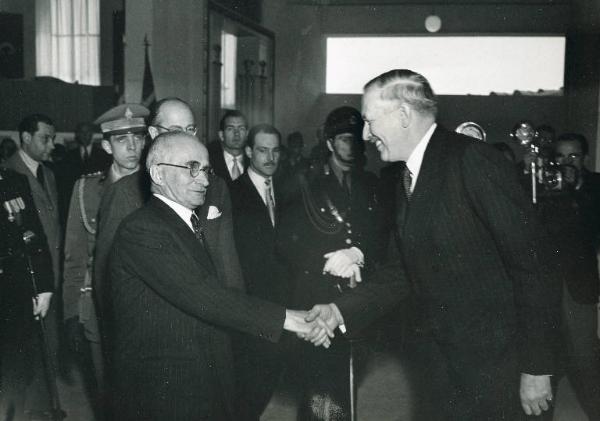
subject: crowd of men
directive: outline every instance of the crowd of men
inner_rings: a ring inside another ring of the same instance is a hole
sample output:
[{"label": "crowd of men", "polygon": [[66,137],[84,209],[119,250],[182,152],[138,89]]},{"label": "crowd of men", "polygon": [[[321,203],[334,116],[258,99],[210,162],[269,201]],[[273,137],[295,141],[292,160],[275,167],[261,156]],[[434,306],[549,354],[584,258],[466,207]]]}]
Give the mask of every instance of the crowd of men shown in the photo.
[{"label": "crowd of men", "polygon": [[[600,178],[583,167],[589,149],[582,135],[566,134],[549,143],[557,162],[572,174],[571,186],[549,194],[534,208],[517,167],[490,145],[449,131],[436,123],[437,101],[425,77],[408,70],[392,70],[365,84],[362,112],[346,105],[332,110],[323,121],[322,155],[310,160],[302,155],[303,139],[298,132],[288,135],[287,154],[279,131],[269,123],[250,126],[244,114],[234,109],[223,114],[216,140],[205,146],[196,136],[199,122],[188,104],[179,98],[163,98],[149,110],[138,104],[121,104],[76,129],[77,145],[58,162],[50,163],[56,129],[51,119],[39,113],[25,117],[19,126],[20,146],[0,170],[2,244],[0,248],[0,420],[40,419],[59,410],[51,376],[59,371],[63,341],[77,358],[97,420],[259,420],[287,366],[301,391],[298,420],[349,420],[355,408],[348,362],[355,344],[371,345],[378,337],[372,326],[385,327],[384,335],[401,336],[410,363],[407,372],[415,396],[414,419],[517,420],[532,416],[551,418],[558,380],[566,373],[589,420],[600,420],[600,365],[597,328],[598,272],[596,254],[600,239]],[[365,140],[374,144],[386,165],[378,177],[365,169]],[[372,324],[400,312],[399,324]],[[103,133],[101,143],[91,142],[95,126]],[[39,320],[44,321],[43,335],[38,335]]]}]

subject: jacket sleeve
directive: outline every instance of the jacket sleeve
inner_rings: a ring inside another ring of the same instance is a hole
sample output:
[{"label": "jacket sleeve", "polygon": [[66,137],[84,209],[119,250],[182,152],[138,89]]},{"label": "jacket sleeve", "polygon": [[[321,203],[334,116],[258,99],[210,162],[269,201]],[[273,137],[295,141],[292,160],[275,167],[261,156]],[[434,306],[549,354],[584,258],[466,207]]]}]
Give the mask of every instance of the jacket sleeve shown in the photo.
[{"label": "jacket sleeve", "polygon": [[78,315],[78,305],[80,294],[80,289],[83,285],[87,267],[88,254],[87,241],[87,232],[83,224],[80,206],[80,201],[79,188],[81,179],[75,183],[70,202],[67,221],[65,240],[65,254],[63,278],[63,318],[66,320]]},{"label": "jacket sleeve", "polygon": [[280,339],[285,319],[285,309],[281,306],[245,295],[243,292],[219,285],[219,281],[199,264],[190,261],[190,255],[181,247],[180,240],[173,233],[156,225],[150,226],[129,218],[126,223],[122,224],[117,234],[110,257],[111,290],[113,299],[121,299],[125,294],[119,289],[127,287],[123,279],[135,280],[145,284],[165,300],[184,312],[205,322],[236,330],[275,342]]},{"label": "jacket sleeve", "polygon": [[550,271],[548,265],[549,252],[546,248],[545,231],[537,219],[533,207],[519,184],[515,173],[507,160],[491,148],[476,143],[466,149],[461,162],[464,184],[475,212],[486,223],[504,263],[507,272],[513,283],[518,314],[520,371],[530,374],[551,374],[554,370],[554,354],[557,338],[561,292],[560,278]]}]

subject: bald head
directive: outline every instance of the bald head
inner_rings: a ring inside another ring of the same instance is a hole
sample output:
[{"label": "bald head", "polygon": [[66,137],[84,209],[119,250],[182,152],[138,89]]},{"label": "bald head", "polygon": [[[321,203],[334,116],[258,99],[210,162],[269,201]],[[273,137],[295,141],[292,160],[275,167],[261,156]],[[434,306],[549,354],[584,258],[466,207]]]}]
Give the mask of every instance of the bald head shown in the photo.
[{"label": "bald head", "polygon": [[155,106],[151,114],[150,119],[149,134],[154,139],[160,134],[169,131],[185,131],[189,133],[195,133],[196,128],[194,115],[189,105],[184,101],[178,98],[173,97],[160,100]]}]

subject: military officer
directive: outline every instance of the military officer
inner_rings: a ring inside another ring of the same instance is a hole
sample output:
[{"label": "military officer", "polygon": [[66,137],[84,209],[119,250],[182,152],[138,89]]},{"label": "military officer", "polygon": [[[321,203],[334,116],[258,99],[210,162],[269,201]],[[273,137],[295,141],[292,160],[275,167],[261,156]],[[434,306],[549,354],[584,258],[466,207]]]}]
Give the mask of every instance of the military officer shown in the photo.
[{"label": "military officer", "polygon": [[101,198],[106,187],[123,177],[139,170],[140,160],[147,130],[144,118],[150,113],[144,106],[136,104],[122,104],[111,109],[99,117],[95,122],[103,132],[102,148],[112,156],[112,164],[107,170],[84,175],[75,183],[69,209],[65,242],[64,280],[63,291],[65,327],[70,348],[79,355],[89,392],[94,397],[100,397],[103,390],[103,364],[100,338],[92,292],[93,260],[97,227],[97,216]]},{"label": "military officer", "polygon": [[[25,418],[24,408],[27,386],[32,382],[37,360],[40,360],[42,350],[35,330],[34,317],[45,317],[52,297],[54,275],[46,238],[36,210],[26,176],[11,170],[0,167],[0,230],[2,237],[0,244],[0,420],[8,419],[21,420]],[[27,254],[30,258],[31,266],[35,274],[36,286],[35,290],[28,268]],[[31,300],[37,294],[36,300]]]},{"label": "military officer", "polygon": [[[376,250],[377,241],[375,228],[379,219],[376,194],[377,176],[363,170],[364,156],[364,145],[362,141],[363,120],[358,110],[350,107],[341,107],[332,111],[327,117],[324,128],[329,157],[314,179],[310,183],[301,177],[301,198],[283,211],[278,240],[280,251],[294,271],[292,306],[296,308],[306,308],[324,299],[335,299],[344,289],[355,286],[367,273],[369,268],[378,260]],[[298,419],[311,419],[315,417],[338,419],[349,419],[350,415],[348,362],[349,354],[349,343],[339,334],[328,350],[313,347],[303,342],[294,348],[303,354],[297,359],[303,363],[299,374],[305,394]],[[342,261],[353,262],[351,273],[340,273],[336,271]]]}]

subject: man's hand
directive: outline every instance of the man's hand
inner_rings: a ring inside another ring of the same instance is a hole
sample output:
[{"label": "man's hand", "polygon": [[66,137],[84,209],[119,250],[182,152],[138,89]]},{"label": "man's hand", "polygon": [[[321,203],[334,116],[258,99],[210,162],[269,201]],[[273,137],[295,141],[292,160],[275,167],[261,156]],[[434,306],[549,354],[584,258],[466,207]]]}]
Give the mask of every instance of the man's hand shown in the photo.
[{"label": "man's hand", "polygon": [[537,376],[524,373],[521,373],[520,390],[521,405],[524,411],[528,415],[540,415],[544,411],[549,409],[553,398],[550,377],[549,375],[543,375]]},{"label": "man's hand", "polygon": [[[339,327],[341,332],[345,333],[344,321],[340,312],[336,305],[332,303],[328,304],[315,305],[308,313],[305,319],[307,322],[311,322],[315,320],[321,319],[333,333],[336,327]],[[310,340],[315,346],[321,345],[319,338],[310,337],[298,335],[308,341]]]},{"label": "man's hand", "polygon": [[347,249],[342,249],[325,254],[323,258],[327,259],[323,268],[323,273],[328,273],[332,275],[347,278],[354,277],[354,282],[361,282],[360,268],[364,262],[364,257],[362,252],[356,247],[352,247]]},{"label": "man's hand", "polygon": [[45,292],[37,295],[37,297],[33,298],[33,315],[37,321],[40,317],[45,318],[49,308],[52,296],[52,292]]},{"label": "man's hand", "polygon": [[286,316],[284,324],[284,329],[296,333],[298,337],[309,340],[316,346],[322,345],[326,348],[330,347],[331,341],[329,340],[335,336],[332,329],[321,319],[316,317],[308,321],[308,314],[306,311],[290,310],[286,310]]}]

